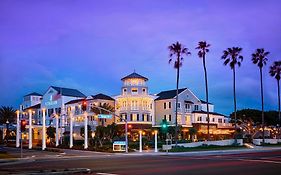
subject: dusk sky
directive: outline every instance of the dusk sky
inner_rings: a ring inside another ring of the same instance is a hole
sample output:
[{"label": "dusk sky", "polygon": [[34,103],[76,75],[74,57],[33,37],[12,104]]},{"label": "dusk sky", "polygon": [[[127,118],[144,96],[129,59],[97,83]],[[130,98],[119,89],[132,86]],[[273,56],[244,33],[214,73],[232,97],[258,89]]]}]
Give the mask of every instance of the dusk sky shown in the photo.
[{"label": "dusk sky", "polygon": [[269,67],[275,60],[281,60],[281,0],[245,0],[225,1],[214,0],[210,1],[174,0],[148,0],[82,1],[78,0],[42,1],[0,0],[0,105],[18,107],[24,95],[31,92],[43,93],[52,85],[78,89],[86,95],[101,93],[112,95],[120,94],[122,84],[120,79],[134,71],[149,78],[149,89],[151,94],[176,88],[176,71],[168,64],[169,56],[167,46],[177,41],[184,44],[190,51],[192,55],[185,58],[180,76],[180,87],[189,87],[200,99],[205,99],[204,81],[202,60],[198,58],[196,48],[198,41],[205,40],[211,44],[210,52],[207,56],[210,101],[215,104],[215,111],[228,115],[233,111],[232,71],[229,66],[223,66],[222,51],[228,47],[237,46],[242,47],[244,59],[242,65],[237,71],[237,109],[248,108],[255,108],[260,109],[260,80],[258,67],[251,62],[251,54],[258,48],[263,48],[270,52],[268,63],[264,70],[264,84],[265,110],[277,110],[277,87],[276,80],[269,76]]}]

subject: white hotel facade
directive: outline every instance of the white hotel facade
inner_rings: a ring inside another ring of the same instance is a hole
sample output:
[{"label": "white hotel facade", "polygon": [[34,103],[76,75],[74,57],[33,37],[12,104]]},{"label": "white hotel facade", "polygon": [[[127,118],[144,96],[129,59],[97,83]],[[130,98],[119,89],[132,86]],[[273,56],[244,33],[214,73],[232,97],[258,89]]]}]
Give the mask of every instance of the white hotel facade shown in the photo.
[{"label": "white hotel facade", "polygon": [[[57,127],[56,143],[62,137],[65,131],[69,132],[70,121],[71,117],[73,121],[73,137],[76,139],[82,139],[79,132],[80,128],[85,126],[85,118],[94,132],[96,126],[101,125],[105,126],[114,122],[120,125],[125,125],[118,117],[112,117],[112,119],[101,120],[91,110],[91,105],[97,105],[108,104],[115,108],[115,114],[128,121],[128,124],[132,125],[135,130],[144,129],[152,131],[154,127],[159,127],[163,119],[167,120],[172,127],[175,122],[175,105],[176,91],[174,90],[163,91],[155,95],[149,94],[149,90],[147,84],[148,78],[133,72],[133,73],[121,79],[122,83],[121,91],[120,95],[111,97],[107,95],[103,94],[92,95],[88,97],[78,90],[74,89],[60,87],[50,86],[43,95],[35,92],[24,96],[24,99],[20,108],[19,119],[24,118],[28,120],[32,117],[31,127],[33,131],[28,133],[23,137],[30,138],[28,134],[33,133],[32,139],[39,142],[42,138],[43,110],[46,118],[45,123],[46,127],[51,126]],[[194,127],[198,130],[198,134],[204,135],[207,131],[207,119],[206,108],[207,104],[196,96],[187,88],[179,89],[178,117],[177,115],[178,124],[182,126],[183,132],[188,133],[188,128]],[[228,118],[221,114],[214,112],[214,105],[209,102],[210,116],[210,133],[214,135],[230,135],[234,132]],[[81,109],[81,104],[85,99],[87,102],[88,108],[85,115]]]}]

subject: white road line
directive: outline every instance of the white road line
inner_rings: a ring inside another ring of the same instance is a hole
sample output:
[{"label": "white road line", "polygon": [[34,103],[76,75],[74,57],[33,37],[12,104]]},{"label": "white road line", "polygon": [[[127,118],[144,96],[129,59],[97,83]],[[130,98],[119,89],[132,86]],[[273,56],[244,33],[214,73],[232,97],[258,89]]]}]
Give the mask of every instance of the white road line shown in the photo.
[{"label": "white road line", "polygon": [[98,175],[117,175],[119,174],[106,173],[95,173]]},{"label": "white road line", "polygon": [[281,164],[281,162],[267,160],[263,160],[249,159],[240,159],[238,160],[245,161],[249,161],[256,162],[269,163]]}]

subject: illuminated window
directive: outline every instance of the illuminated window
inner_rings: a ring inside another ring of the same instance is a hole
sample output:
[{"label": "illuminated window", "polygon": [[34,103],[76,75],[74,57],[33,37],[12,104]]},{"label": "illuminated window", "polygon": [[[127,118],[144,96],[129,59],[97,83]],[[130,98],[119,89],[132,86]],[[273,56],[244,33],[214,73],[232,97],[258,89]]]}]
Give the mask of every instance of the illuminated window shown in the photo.
[{"label": "illuminated window", "polygon": [[132,88],[131,92],[133,93],[131,94],[137,94],[138,93],[138,89],[136,88]]}]

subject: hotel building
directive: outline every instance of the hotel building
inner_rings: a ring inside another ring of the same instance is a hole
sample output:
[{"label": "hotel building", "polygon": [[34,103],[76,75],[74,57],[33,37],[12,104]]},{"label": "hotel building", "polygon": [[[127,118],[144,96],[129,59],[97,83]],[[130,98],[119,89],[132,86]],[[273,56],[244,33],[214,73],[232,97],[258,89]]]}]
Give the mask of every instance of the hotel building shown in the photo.
[{"label": "hotel building", "polygon": [[[178,125],[182,126],[184,134],[185,136],[187,133],[189,128],[193,127],[197,129],[199,135],[207,135],[207,105],[209,105],[210,129],[210,134],[225,135],[229,135],[233,130],[233,126],[229,123],[228,118],[221,114],[214,112],[214,105],[211,103],[207,104],[205,101],[201,100],[196,96],[192,92],[192,91],[187,88],[183,88],[178,90],[178,100],[177,109],[178,107],[177,121]],[[155,114],[156,122],[155,126],[160,127],[162,120],[165,119],[171,126],[175,125],[176,116],[175,112],[176,106],[176,90],[169,90],[167,91],[163,91],[157,94],[158,98],[155,101]]]},{"label": "hotel building", "polygon": [[[123,84],[121,90],[121,94],[114,97],[116,103],[115,104],[116,114],[129,122],[127,123],[132,125],[134,129],[139,128],[145,129],[146,128],[150,128],[154,125],[155,121],[155,112],[154,99],[157,97],[149,94],[148,88],[147,84],[148,78],[140,75],[134,72],[129,75],[122,78],[121,80]],[[117,117],[115,123],[120,124],[124,124],[124,121],[122,121]]]},{"label": "hotel building", "polygon": [[[33,93],[25,95],[21,107],[22,118],[28,119],[31,114],[34,141],[42,139],[42,110],[46,108],[46,127],[52,126],[54,127],[59,126],[58,130],[60,139],[65,134],[69,133],[70,129],[70,115],[73,119],[73,136],[75,140],[80,140],[84,138],[80,134],[80,128],[85,126],[85,115],[87,115],[87,123],[93,132],[98,125],[106,126],[113,123],[124,126],[124,121],[119,118],[126,119],[133,139],[138,137],[138,133],[141,129],[151,135],[152,128],[159,128],[163,119],[167,120],[170,126],[174,126],[176,117],[175,111],[176,105],[176,90],[163,91],[155,95],[150,95],[147,84],[148,78],[134,72],[120,79],[122,80],[121,94],[117,96],[111,97],[104,94],[91,95],[87,97],[78,90],[74,89],[60,87],[50,86],[44,94]],[[177,122],[182,128],[182,135],[185,139],[189,137],[188,129],[194,127],[198,131],[197,135],[201,138],[206,138],[207,130],[207,105],[209,105],[210,123],[210,134],[214,136],[230,136],[234,132],[233,127],[229,122],[227,117],[214,111],[214,105],[201,100],[196,96],[187,88],[183,88],[179,90],[177,109],[178,107]],[[115,116],[104,119],[99,118],[96,111],[95,113],[91,107],[104,105],[105,104],[111,106],[115,111]],[[83,101],[87,101],[87,108],[86,112],[82,111],[81,105]]]}]

